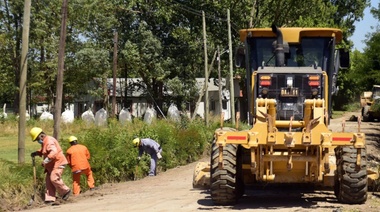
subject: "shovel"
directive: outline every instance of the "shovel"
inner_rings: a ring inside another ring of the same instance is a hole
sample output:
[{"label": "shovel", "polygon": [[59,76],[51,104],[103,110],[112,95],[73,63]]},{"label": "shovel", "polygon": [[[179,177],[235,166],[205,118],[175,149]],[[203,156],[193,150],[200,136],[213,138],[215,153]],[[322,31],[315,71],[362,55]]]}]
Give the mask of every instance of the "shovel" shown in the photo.
[{"label": "shovel", "polygon": [[36,183],[37,185],[36,178],[36,170],[35,161],[35,157],[32,157],[33,173],[33,185],[34,193],[32,195],[28,205],[31,206],[35,199],[36,189]]}]

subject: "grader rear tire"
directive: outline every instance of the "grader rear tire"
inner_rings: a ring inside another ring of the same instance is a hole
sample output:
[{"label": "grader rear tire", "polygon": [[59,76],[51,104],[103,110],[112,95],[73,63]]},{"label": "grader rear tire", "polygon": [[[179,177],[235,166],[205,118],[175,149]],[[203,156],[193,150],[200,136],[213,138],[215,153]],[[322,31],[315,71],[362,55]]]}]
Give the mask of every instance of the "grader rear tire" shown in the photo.
[{"label": "grader rear tire", "polygon": [[337,165],[336,176],[335,181],[334,192],[338,200],[343,203],[352,204],[361,204],[366,202],[367,198],[368,182],[367,176],[367,172],[366,149],[359,149],[361,152],[361,162],[360,166],[356,166],[357,154],[358,150],[351,146],[344,147],[336,147]]},{"label": "grader rear tire", "polygon": [[211,196],[214,204],[221,205],[231,205],[236,204],[237,200],[243,195],[244,191],[244,185],[242,179],[242,169],[241,164],[240,149],[237,145],[227,144],[223,149],[223,159],[224,169],[219,169],[219,150],[217,144],[216,146],[214,141],[212,145],[211,164]]}]

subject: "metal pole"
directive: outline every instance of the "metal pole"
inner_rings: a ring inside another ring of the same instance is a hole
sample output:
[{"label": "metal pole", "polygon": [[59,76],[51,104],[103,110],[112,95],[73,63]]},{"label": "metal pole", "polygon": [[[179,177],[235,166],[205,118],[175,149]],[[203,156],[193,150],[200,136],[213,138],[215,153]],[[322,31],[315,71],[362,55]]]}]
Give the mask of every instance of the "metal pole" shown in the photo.
[{"label": "metal pole", "polygon": [[113,90],[112,107],[112,116],[114,119],[117,112],[116,109],[116,81],[117,63],[117,56],[118,48],[117,50],[118,37],[118,33],[119,32],[115,31],[114,36],[114,46],[113,63]]},{"label": "metal pole", "polygon": [[222,84],[221,71],[221,66],[220,55],[221,57],[219,46],[217,47],[218,57],[217,56],[218,64],[218,77],[219,93],[219,101],[220,115],[221,115],[223,111],[222,102],[222,87],[221,82]]},{"label": "metal pole", "polygon": [[207,49],[207,45],[206,30],[206,26],[205,15],[204,11],[202,11],[203,23],[203,33],[204,47],[205,63],[204,61],[205,71],[205,96],[204,100],[205,104],[205,108],[204,115],[206,126],[208,126],[209,120],[208,115],[209,111],[208,90],[208,64]]},{"label": "metal pole", "polygon": [[235,124],[235,113],[234,88],[234,82],[233,78],[234,78],[233,72],[233,68],[232,49],[231,32],[230,15],[230,11],[231,10],[227,9],[227,15],[228,29],[228,33],[229,51],[229,57],[230,75],[230,100],[231,118],[232,124]]}]

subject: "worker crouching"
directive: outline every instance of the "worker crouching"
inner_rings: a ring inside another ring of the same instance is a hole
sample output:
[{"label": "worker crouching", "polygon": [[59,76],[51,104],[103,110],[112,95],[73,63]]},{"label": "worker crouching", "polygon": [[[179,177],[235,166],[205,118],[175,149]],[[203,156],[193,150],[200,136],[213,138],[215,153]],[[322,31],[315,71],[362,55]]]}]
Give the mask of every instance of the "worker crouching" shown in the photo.
[{"label": "worker crouching", "polygon": [[94,180],[90,164],[88,160],[90,159],[90,153],[86,146],[79,144],[78,143],[77,138],[74,136],[70,136],[68,140],[71,146],[66,152],[66,158],[70,167],[71,167],[73,179],[73,192],[74,196],[78,196],[79,195],[81,190],[80,187],[80,182],[81,176],[83,173],[86,177],[88,186],[89,186],[90,190],[92,190],[96,189],[94,185]]},{"label": "worker crouching", "polygon": [[134,146],[139,148],[139,152],[138,159],[139,161],[141,157],[144,152],[150,155],[151,158],[150,163],[150,167],[149,176],[156,176],[157,172],[156,174],[157,161],[162,158],[161,153],[162,153],[162,149],[160,145],[155,141],[152,139],[148,138],[144,138],[140,139],[141,138],[136,138],[133,140],[133,144]]}]

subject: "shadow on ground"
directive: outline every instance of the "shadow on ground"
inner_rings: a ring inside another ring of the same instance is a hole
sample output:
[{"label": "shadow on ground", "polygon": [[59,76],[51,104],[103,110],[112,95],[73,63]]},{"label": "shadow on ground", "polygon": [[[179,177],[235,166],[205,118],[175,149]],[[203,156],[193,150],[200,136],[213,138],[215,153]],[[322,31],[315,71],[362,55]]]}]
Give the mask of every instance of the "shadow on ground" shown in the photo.
[{"label": "shadow on ground", "polygon": [[[316,208],[321,209],[326,209],[328,212],[341,207],[339,205],[333,206],[337,201],[332,190],[316,190],[311,187],[295,185],[271,185],[264,188],[254,187],[246,187],[245,195],[241,197],[236,205],[230,206],[217,206],[213,204],[209,190],[200,191],[206,194],[205,198],[198,200],[198,204],[200,205],[199,210],[227,209],[232,210],[252,209],[263,210],[288,210],[296,208],[302,208],[306,210],[311,210]],[[330,204],[319,204],[317,203],[332,203]]]}]

